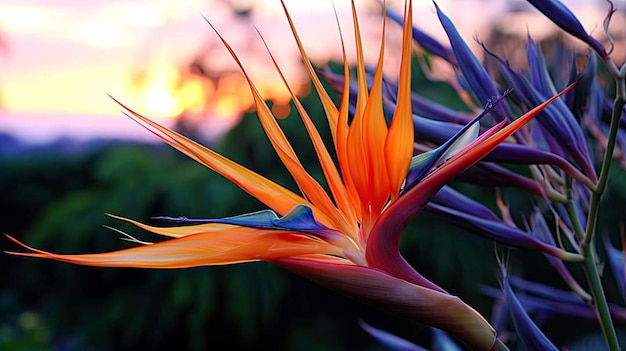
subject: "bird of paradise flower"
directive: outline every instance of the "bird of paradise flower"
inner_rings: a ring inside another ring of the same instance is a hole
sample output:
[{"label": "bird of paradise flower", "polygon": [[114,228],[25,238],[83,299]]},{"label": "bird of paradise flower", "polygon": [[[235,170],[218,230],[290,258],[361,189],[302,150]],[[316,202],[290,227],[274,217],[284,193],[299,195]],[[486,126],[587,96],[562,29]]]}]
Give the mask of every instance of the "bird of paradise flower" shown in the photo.
[{"label": "bird of paradise flower", "polygon": [[[137,242],[145,245],[107,253],[62,255],[31,248],[8,235],[9,239],[32,252],[9,252],[15,255],[45,258],[77,264],[107,267],[172,268],[233,264],[262,260],[272,262],[338,291],[449,332],[473,349],[482,350],[506,349],[486,320],[472,308],[421,275],[403,259],[399,249],[400,235],[408,223],[445,184],[478,161],[529,121],[568,88],[507,125],[504,120],[478,136],[478,122],[499,100],[489,102],[485,110],[449,141],[432,152],[415,156],[411,99],[411,52],[412,4],[410,0],[405,5],[401,60],[397,104],[391,123],[385,121],[382,95],[385,24],[383,19],[381,46],[373,80],[368,87],[358,20],[354,4],[352,8],[357,57],[357,102],[350,121],[349,93],[344,93],[337,108],[315,73],[284,3],[283,8],[306,68],[321,100],[331,132],[337,163],[332,157],[312,120],[293,92],[275,61],[274,65],[287,87],[317,154],[330,194],[305,170],[267,105],[229,44],[217,34],[241,69],[250,86],[259,119],[273,147],[304,195],[298,194],[143,116],[114,99],[128,112],[128,116],[176,149],[223,176],[266,205],[270,210],[219,219],[164,218],[186,224],[174,227],[154,227],[121,217],[111,216],[170,239],[156,243]],[[349,91],[350,75],[342,40],[344,67],[344,92]]]}]

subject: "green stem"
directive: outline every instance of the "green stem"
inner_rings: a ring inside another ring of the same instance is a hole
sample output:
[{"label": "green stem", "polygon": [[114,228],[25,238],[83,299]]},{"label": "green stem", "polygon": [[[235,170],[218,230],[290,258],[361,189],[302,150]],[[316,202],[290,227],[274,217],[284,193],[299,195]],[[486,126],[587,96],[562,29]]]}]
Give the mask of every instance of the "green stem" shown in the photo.
[{"label": "green stem", "polygon": [[[614,107],[611,119],[608,141],[597,186],[595,191],[593,191],[590,204],[586,234],[585,235],[584,242],[588,247],[592,239],[595,231],[600,199],[606,188],[613,156],[613,152],[615,147],[621,114],[624,104],[624,100],[620,97],[623,93],[618,90],[616,98],[614,103]],[[624,80],[622,79],[618,81],[618,87],[621,86],[624,90]]]},{"label": "green stem", "polygon": [[601,328],[610,351],[620,351],[619,344],[606,299],[596,264],[596,252],[593,238],[595,233],[600,201],[606,187],[612,162],[618,129],[626,93],[625,65],[620,71],[616,79],[616,97],[614,103],[607,145],[598,182],[596,189],[592,192],[586,230],[581,245],[581,253],[585,258],[583,266],[593,298],[593,302]]},{"label": "green stem", "polygon": [[575,236],[580,241],[584,240],[585,233],[580,221],[579,215],[575,208],[575,206],[570,198],[566,205],[567,212],[572,224]]},{"label": "green stem", "polygon": [[612,351],[619,351],[620,347],[610,313],[600,278],[600,275],[596,263],[596,255],[594,245],[592,245],[589,249],[584,261],[583,266],[589,285],[590,291],[593,297],[593,304],[595,308],[597,317],[609,350]]},{"label": "green stem", "polygon": [[[582,226],[580,220],[579,216],[571,199],[566,203],[566,208],[573,227],[574,233],[576,237],[580,242],[584,236],[584,231]],[[569,286],[581,299],[587,303],[592,303],[594,300],[592,296],[579,285],[577,281],[574,278],[573,281],[565,281]],[[568,186],[568,194],[571,194],[571,188],[569,183]],[[583,258],[583,263],[588,259],[581,255]]]}]

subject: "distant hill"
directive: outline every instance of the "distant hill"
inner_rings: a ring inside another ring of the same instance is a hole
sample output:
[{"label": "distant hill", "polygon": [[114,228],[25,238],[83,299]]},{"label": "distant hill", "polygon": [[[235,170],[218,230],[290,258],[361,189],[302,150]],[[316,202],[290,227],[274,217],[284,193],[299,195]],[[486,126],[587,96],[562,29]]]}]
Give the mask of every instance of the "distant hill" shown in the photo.
[{"label": "distant hill", "polygon": [[133,141],[126,139],[96,139],[85,141],[76,140],[68,137],[62,137],[52,142],[43,144],[35,144],[23,142],[11,135],[4,133],[0,133],[0,157],[13,157],[22,156],[26,154],[35,153],[74,154],[85,152],[104,147],[113,144],[146,144],[145,142],[137,141]]}]

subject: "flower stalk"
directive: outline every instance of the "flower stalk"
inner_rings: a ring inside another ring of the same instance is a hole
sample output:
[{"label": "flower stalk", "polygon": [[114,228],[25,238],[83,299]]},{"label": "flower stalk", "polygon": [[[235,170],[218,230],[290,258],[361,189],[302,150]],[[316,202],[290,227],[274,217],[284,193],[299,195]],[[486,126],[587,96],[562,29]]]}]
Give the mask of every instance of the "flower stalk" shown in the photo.
[{"label": "flower stalk", "polygon": [[[601,198],[606,189],[611,166],[613,162],[613,154],[616,142],[622,110],[626,99],[626,64],[624,64],[615,76],[616,84],[616,96],[614,101],[607,144],[598,182],[596,189],[592,192],[586,230],[582,233],[578,233],[578,236],[583,238],[581,245],[581,253],[584,257],[583,267],[593,299],[593,305],[596,310],[598,319],[605,339],[610,351],[619,351],[620,347],[612,320],[598,269],[596,265],[597,256],[594,239]],[[571,216],[575,224],[578,220],[578,216]],[[576,229],[580,232],[580,222]]]}]

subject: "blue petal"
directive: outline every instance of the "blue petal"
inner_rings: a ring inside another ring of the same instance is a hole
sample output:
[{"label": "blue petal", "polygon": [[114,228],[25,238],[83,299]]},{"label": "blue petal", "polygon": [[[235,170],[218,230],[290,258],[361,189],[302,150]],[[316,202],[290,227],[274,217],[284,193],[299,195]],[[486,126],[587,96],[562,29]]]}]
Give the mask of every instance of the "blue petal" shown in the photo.
[{"label": "blue petal", "polygon": [[[570,290],[561,290],[542,284],[530,281],[517,277],[509,277],[509,283],[519,291],[525,292],[517,298],[521,300],[526,308],[563,316],[570,316],[578,318],[583,318],[592,320],[597,318],[595,310],[591,306],[580,299],[580,297]],[[609,303],[609,307],[612,317],[617,321],[626,321],[626,309],[615,304]],[[497,289],[489,287],[483,287],[482,292],[488,296],[498,298],[502,296],[503,292]]]},{"label": "blue petal", "polygon": [[421,115],[437,121],[450,122],[458,124],[465,124],[469,119],[467,116],[435,102],[427,99],[412,92],[411,97],[413,113],[417,115]]},{"label": "blue petal", "polygon": [[216,219],[194,219],[183,217],[168,217],[166,216],[154,217],[154,219],[170,221],[179,223],[194,224],[214,223],[229,224],[255,228],[274,229],[274,226],[270,220],[278,218],[277,214],[273,211],[269,210],[263,210],[246,214],[235,216]]},{"label": "blue petal", "polygon": [[433,335],[433,345],[432,347],[433,351],[461,351],[463,350],[457,343],[452,340],[448,334],[441,330],[435,328],[431,328]]},{"label": "blue petal", "polygon": [[533,194],[541,196],[543,195],[543,191],[538,182],[533,179],[528,178],[512,171],[502,166],[489,162],[481,161],[458,176],[458,179],[462,181],[478,185],[494,187],[512,187],[521,189]]},{"label": "blue petal", "polygon": [[[591,306],[580,299],[579,296],[571,291],[562,290],[516,277],[511,277],[510,282],[519,290],[523,290],[533,295],[525,295],[521,298],[526,306],[555,314],[571,316],[580,318],[595,319],[597,318],[595,310]],[[626,321],[626,310],[622,307],[609,302],[609,308],[611,315],[615,320]]]},{"label": "blue petal", "polygon": [[557,93],[551,78],[544,58],[542,53],[530,36],[528,36],[527,51],[527,57],[532,84],[539,92],[545,96],[551,96]]},{"label": "blue petal", "polygon": [[552,343],[543,333],[528,315],[513,291],[506,275],[503,278],[503,291],[506,303],[510,311],[512,320],[518,335],[525,345],[531,350],[559,350]]},{"label": "blue petal", "polygon": [[584,115],[588,113],[592,115],[599,116],[601,107],[599,103],[602,95],[596,94],[594,90],[603,91],[595,80],[597,71],[597,59],[595,55],[588,55],[588,60],[583,70],[578,74],[576,64],[572,65],[569,81],[570,84],[577,81],[576,85],[571,91],[566,94],[565,98],[566,104],[578,121],[582,120]]},{"label": "blue petal", "polygon": [[307,231],[311,232],[325,230],[326,228],[318,223],[314,218],[312,210],[308,206],[302,205],[297,205],[284,216],[280,218],[275,218],[270,220],[275,227],[288,230]]},{"label": "blue petal", "polygon": [[[424,32],[413,26],[412,29],[412,34],[413,40],[419,44],[422,48],[431,53],[442,58],[455,66],[458,65],[456,58],[453,52],[450,48],[445,46]],[[388,7],[386,9],[386,16],[402,26],[404,26],[403,18],[400,14],[395,12]]]},{"label": "blue petal", "polygon": [[[463,113],[453,110],[448,107],[421,96],[414,92],[411,93],[412,108],[414,115],[424,116],[429,119],[445,122],[452,122],[456,124],[464,124],[468,122],[470,118]],[[398,85],[385,79],[385,85],[387,89],[383,89],[383,97],[387,102],[395,105],[397,94]]]},{"label": "blue petal", "polygon": [[427,161],[422,163],[419,163],[417,167],[410,169],[407,175],[405,191],[407,190],[419,182],[432,168],[441,158],[455,143],[460,138],[472,127],[493,109],[498,106],[501,101],[509,94],[509,91],[505,91],[502,96],[497,97],[493,96],[485,101],[487,102],[482,112],[464,126],[442,145],[435,150]]},{"label": "blue petal", "polygon": [[279,218],[275,212],[270,210],[266,210],[230,217],[215,219],[191,219],[183,217],[155,217],[155,219],[166,220],[181,223],[191,224],[214,223],[228,224],[261,229],[289,230],[309,232],[314,233],[327,231],[329,229],[321,225],[315,220],[312,210],[307,205],[297,205],[284,216]]},{"label": "blue petal", "polygon": [[609,57],[603,45],[597,40],[588,34],[574,14],[561,2],[557,0],[528,0],[528,2],[536,8],[563,30],[587,43],[589,45],[603,58]]},{"label": "blue petal", "polygon": [[448,185],[446,185],[433,197],[431,201],[441,204],[454,209],[467,212],[473,216],[490,220],[499,221],[500,219],[488,208],[481,203],[472,199]]},{"label": "blue petal", "polygon": [[549,254],[555,253],[558,249],[535,238],[528,233],[516,227],[510,226],[499,220],[495,220],[487,219],[472,215],[470,210],[460,209],[455,209],[430,202],[426,205],[425,210],[443,218],[449,223],[454,224],[469,231],[474,234],[482,236],[508,246],[536,250]]},{"label": "blue petal", "polygon": [[[445,15],[435,3],[437,14],[442,25],[447,34],[461,71],[467,82],[480,101],[487,101],[498,94],[495,84],[481,63],[472,52],[458,32],[451,20]],[[498,106],[493,110],[500,121],[507,118],[507,114],[504,106]]]},{"label": "blue petal", "polygon": [[374,327],[360,320],[359,324],[365,331],[382,344],[388,347],[389,349],[397,351],[428,351],[427,349],[423,348],[395,335],[390,333]]},{"label": "blue petal", "polygon": [[[563,147],[567,152],[568,156],[572,157],[582,169],[586,176],[592,179],[596,178],[595,171],[589,153],[585,139],[580,126],[562,99],[556,99],[553,104],[546,107],[536,118],[539,123],[549,134],[554,139],[554,143],[550,144],[552,152],[558,153],[558,147]],[[511,85],[514,90],[514,95],[520,99],[525,106],[536,106],[544,101],[548,98],[542,95],[525,77],[512,70],[507,62],[501,58],[485,48],[486,52],[496,59],[500,66],[503,75],[506,81]]]},{"label": "blue petal", "polygon": [[[557,91],[548,72],[547,66],[541,51],[529,36],[528,40],[527,55],[531,77],[531,83],[541,98],[555,95]],[[557,110],[557,114],[562,117],[558,123],[564,122],[561,128],[568,128],[569,132],[577,142],[578,146],[582,147],[577,151],[582,153],[591,165],[590,157],[586,148],[581,145],[586,145],[583,131],[579,122],[565,103],[566,97],[563,99],[557,99],[554,103],[553,109]],[[587,96],[577,96],[580,100],[579,103],[585,103],[587,100]],[[584,83],[582,86],[579,81],[574,89],[580,85],[579,94],[584,88]],[[596,73],[594,69],[593,73],[587,72],[592,75],[592,81]],[[592,56],[591,62],[595,62],[595,56]]]}]

